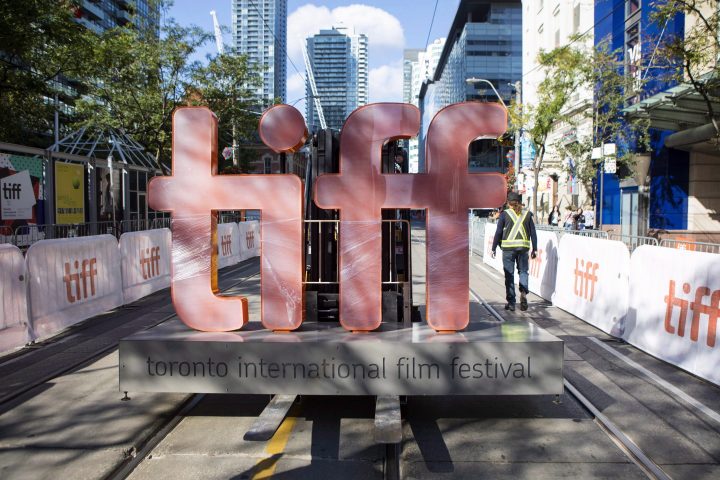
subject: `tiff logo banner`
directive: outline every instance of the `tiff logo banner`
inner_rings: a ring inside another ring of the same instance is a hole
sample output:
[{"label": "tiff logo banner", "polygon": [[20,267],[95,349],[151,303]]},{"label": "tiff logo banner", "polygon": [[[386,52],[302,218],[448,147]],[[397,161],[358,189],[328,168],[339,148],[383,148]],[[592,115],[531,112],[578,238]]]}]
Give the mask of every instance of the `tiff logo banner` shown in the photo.
[{"label": "tiff logo banner", "polygon": [[142,274],[144,281],[160,275],[160,247],[151,246],[151,247],[140,250],[140,259],[139,261]]},{"label": "tiff logo banner", "polygon": [[[696,287],[693,301],[676,296],[676,284],[675,280],[670,280],[668,293],[664,298],[666,310],[664,323],[665,331],[670,334],[676,334],[680,337],[684,337],[689,309],[692,310],[690,333],[690,339],[694,342],[698,342],[701,316],[707,316],[707,346],[714,347],[716,342],[717,324],[720,313],[720,290],[711,291],[707,286]],[[689,295],[692,290],[690,283],[684,283],[682,289],[684,294]],[[673,325],[673,314],[675,307],[679,309],[677,328]]]},{"label": "tiff logo banner", "polygon": [[[381,167],[382,144],[418,135],[421,112],[411,104],[385,103],[366,105],[354,111],[343,125],[339,151],[339,173],[319,176],[314,187],[314,199],[319,208],[340,210],[339,243],[340,298],[339,313],[341,326],[351,331],[369,331],[380,327],[382,316],[381,285],[382,209],[425,209],[427,221],[427,323],[437,331],[463,330],[469,322],[469,234],[467,221],[469,208],[497,208],[506,200],[507,184],[501,173],[468,173],[467,152],[475,138],[496,138],[507,130],[507,111],[497,103],[466,102],[447,106],[437,113],[428,127],[426,138],[426,172],[417,174],[384,174]],[[261,255],[261,313],[263,325],[270,330],[295,330],[303,323],[303,291],[302,276],[303,184],[296,175],[217,175],[217,118],[204,107],[183,107],[173,114],[173,176],[154,177],[149,186],[149,202],[152,209],[171,212],[173,219],[172,279],[173,301],[179,318],[192,328],[208,331],[226,331],[240,328],[248,321],[247,299],[240,297],[217,297],[217,269],[208,267],[217,262],[216,212],[220,210],[262,210],[261,227],[265,241]],[[301,113],[290,105],[276,105],[267,110],[260,119],[259,134],[264,143],[276,152],[296,152],[304,145],[309,134]]]},{"label": "tiff logo banner", "polygon": [[599,268],[599,264],[588,260],[583,260],[576,258],[574,274],[574,294],[579,297],[592,302],[594,299],[596,285],[598,281],[597,271]]},{"label": "tiff logo banner", "polygon": [[532,257],[529,262],[529,275],[537,279],[540,279],[541,270],[544,254],[545,253],[543,249],[538,249],[537,252],[536,258],[532,259]]},{"label": "tiff logo banner", "polygon": [[224,256],[228,256],[233,254],[232,249],[232,238],[231,234],[227,234],[229,235],[222,235],[221,237],[221,241],[222,255]]},{"label": "tiff logo banner", "polygon": [[96,296],[96,284],[95,279],[98,275],[96,258],[77,260],[64,263],[64,267],[65,275],[62,277],[66,287],[66,295],[67,301],[71,304],[88,298]]},{"label": "tiff logo banner", "polygon": [[255,248],[254,239],[254,231],[247,231],[246,234],[246,245],[248,249],[252,249]]}]

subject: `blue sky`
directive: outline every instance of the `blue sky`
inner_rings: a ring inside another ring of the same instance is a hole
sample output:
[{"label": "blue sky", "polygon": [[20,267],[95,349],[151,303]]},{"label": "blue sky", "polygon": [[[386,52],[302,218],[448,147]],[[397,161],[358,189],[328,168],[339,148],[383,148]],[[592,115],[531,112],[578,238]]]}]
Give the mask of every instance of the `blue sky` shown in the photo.
[{"label": "blue sky", "polygon": [[[304,66],[300,45],[305,36],[341,22],[349,26],[354,26],[359,33],[365,33],[369,36],[370,101],[402,101],[402,57],[404,48],[424,48],[436,0],[360,0],[350,1],[336,0],[318,1],[288,0],[288,53],[300,73],[288,62],[288,103],[304,96]],[[212,31],[212,19],[208,11],[215,9],[220,24],[229,28],[231,19],[231,0],[176,0],[169,13],[182,25],[194,24]],[[430,36],[430,42],[437,38],[446,36],[455,14],[459,0],[439,0]],[[207,45],[203,55],[216,53],[214,43]],[[224,40],[228,46],[231,41],[231,34],[225,33]],[[299,101],[296,106],[304,112],[304,101]]]}]

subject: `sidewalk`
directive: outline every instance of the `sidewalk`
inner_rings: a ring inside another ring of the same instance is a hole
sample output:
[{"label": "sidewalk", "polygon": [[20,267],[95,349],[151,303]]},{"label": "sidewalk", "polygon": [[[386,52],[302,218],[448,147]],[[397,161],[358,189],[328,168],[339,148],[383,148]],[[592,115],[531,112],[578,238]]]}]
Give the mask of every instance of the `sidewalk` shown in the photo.
[{"label": "sidewalk", "polygon": [[534,295],[529,295],[530,307],[527,312],[516,311],[512,313],[504,310],[505,299],[503,280],[500,274],[484,265],[481,257],[473,255],[471,259],[471,286],[506,319],[521,318],[532,321],[565,341],[565,377],[604,414],[619,427],[656,463],[673,478],[720,478],[720,423],[679,397],[676,391],[668,390],[622,359],[622,355],[673,385],[716,413],[720,413],[720,388],[653,357],[625,343],[614,338]]}]

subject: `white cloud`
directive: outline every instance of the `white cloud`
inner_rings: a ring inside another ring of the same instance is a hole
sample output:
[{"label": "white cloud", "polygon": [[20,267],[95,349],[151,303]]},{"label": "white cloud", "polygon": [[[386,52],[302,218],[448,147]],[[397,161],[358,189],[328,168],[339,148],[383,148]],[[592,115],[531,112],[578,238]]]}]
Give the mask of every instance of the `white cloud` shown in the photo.
[{"label": "white cloud", "polygon": [[328,29],[334,26],[344,26],[350,28],[354,28],[357,33],[365,33],[368,37],[369,47],[371,60],[373,55],[380,56],[384,49],[391,48],[403,49],[405,43],[402,25],[398,19],[386,11],[379,8],[361,4],[356,4],[329,9],[328,7],[311,4],[306,4],[293,11],[288,18],[287,35],[288,53],[299,69],[303,70],[302,46],[306,38],[315,34],[319,33],[320,29]]},{"label": "white cloud", "polygon": [[287,102],[294,105],[304,116],[305,110],[305,100],[301,98],[305,97],[305,77],[293,71],[288,73],[290,74],[287,83]]},{"label": "white cloud", "polygon": [[402,62],[395,63],[381,66],[370,70],[369,75],[369,86],[370,102],[376,102],[389,101],[402,102],[403,82],[403,71]]}]

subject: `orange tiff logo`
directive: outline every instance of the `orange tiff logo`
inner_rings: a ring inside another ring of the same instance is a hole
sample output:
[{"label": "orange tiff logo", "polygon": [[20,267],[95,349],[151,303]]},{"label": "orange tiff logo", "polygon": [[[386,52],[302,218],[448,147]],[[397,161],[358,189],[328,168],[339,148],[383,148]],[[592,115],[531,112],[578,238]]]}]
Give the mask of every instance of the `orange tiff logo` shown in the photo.
[{"label": "orange tiff logo", "polygon": [[544,253],[544,249],[538,249],[536,257],[533,259],[531,258],[529,262],[529,274],[534,278],[540,278],[541,269]]},{"label": "orange tiff logo", "polygon": [[591,302],[594,300],[595,287],[598,281],[597,271],[599,268],[599,264],[588,260],[581,260],[576,257],[576,264],[574,272],[574,294]]},{"label": "orange tiff logo", "polygon": [[232,249],[232,239],[231,234],[226,234],[228,235],[222,235],[221,238],[221,243],[222,255],[224,256],[228,256],[233,254]]},{"label": "orange tiff logo", "polygon": [[151,247],[140,250],[140,258],[139,262],[142,275],[144,280],[156,277],[160,274],[160,247]]},{"label": "orange tiff logo", "polygon": [[[65,275],[62,277],[66,287],[66,295],[67,301],[71,304],[84,299],[95,296],[96,292],[95,283],[95,278],[98,275],[96,258],[79,260],[72,262],[65,262],[64,267]],[[88,282],[90,289],[88,296]]]},{"label": "orange tiff logo", "polygon": [[[426,172],[417,174],[382,174],[382,146],[389,141],[412,138],[420,131],[420,112],[414,105],[397,103],[368,104],[354,111],[346,120],[340,137],[339,173],[320,175],[312,189],[318,207],[339,210],[339,321],[349,331],[369,331],[380,327],[382,317],[381,279],[382,209],[425,209],[427,221],[427,322],[436,331],[458,331],[469,323],[469,235],[467,221],[469,208],[497,208],[506,200],[506,179],[499,173],[468,173],[467,150],[475,138],[496,138],[507,129],[507,111],[497,103],[466,102],[447,106],[435,115],[426,133]],[[215,268],[217,256],[217,210],[261,210],[261,317],[264,327],[278,332],[298,329],[303,319],[303,184],[298,176],[287,174],[251,174],[217,175],[217,118],[204,107],[183,107],[173,114],[172,176],[153,178],[148,188],[151,208],[172,213],[172,299],[179,319],[194,329],[209,331],[227,331],[241,328],[248,320],[247,298],[217,296],[217,273]],[[301,113],[290,105],[276,105],[264,112],[259,125],[260,139],[275,152],[295,152],[304,146],[309,134]]]},{"label": "orange tiff logo", "polygon": [[[693,342],[698,342],[701,315],[706,315],[708,319],[707,342],[708,347],[714,347],[716,342],[717,321],[720,316],[720,290],[711,291],[708,287],[700,286],[695,291],[694,302],[675,296],[676,284],[675,280],[670,280],[668,294],[663,298],[666,305],[666,310],[664,326],[667,333],[684,337],[688,311],[692,310],[693,314],[691,319],[690,338]],[[672,325],[673,311],[676,307],[680,309],[678,320],[677,329]],[[692,289],[690,283],[684,283],[682,289],[684,294],[689,295]],[[703,303],[706,298],[709,298],[709,303]]]}]

